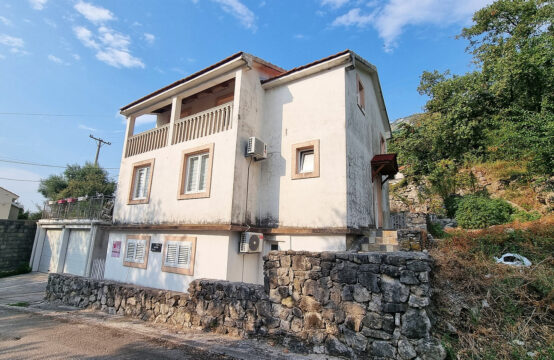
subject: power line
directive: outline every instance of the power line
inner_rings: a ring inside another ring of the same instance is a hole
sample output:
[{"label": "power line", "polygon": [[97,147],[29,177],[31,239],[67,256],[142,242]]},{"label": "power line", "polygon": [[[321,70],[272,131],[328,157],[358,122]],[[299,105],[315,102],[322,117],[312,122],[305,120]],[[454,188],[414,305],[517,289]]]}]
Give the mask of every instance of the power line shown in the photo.
[{"label": "power line", "polygon": [[0,115],[22,116],[41,116],[62,117],[90,117],[105,118],[112,117],[107,115],[103,115],[71,114],[62,114],[40,113],[31,113],[9,112],[0,112]]},{"label": "power line", "polygon": [[0,180],[8,180],[13,181],[30,182],[39,182],[42,180],[38,180],[22,179],[16,179],[10,178],[0,177]]},{"label": "power line", "polygon": [[[59,168],[67,168],[68,166],[55,165],[38,163],[22,161],[10,160],[0,159],[0,162],[14,163],[19,164],[29,165],[36,166],[48,167]],[[104,168],[102,169],[111,170],[119,170],[119,168]]]}]

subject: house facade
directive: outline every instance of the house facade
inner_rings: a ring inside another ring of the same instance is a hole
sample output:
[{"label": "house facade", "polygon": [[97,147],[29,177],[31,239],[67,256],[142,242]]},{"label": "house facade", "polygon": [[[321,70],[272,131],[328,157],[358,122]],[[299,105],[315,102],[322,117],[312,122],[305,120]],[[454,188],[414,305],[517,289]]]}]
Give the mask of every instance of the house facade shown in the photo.
[{"label": "house facade", "polygon": [[16,200],[20,197],[12,192],[4,188],[0,187],[0,219],[17,220],[20,211],[23,207]]},{"label": "house facade", "polygon": [[[113,215],[113,223],[109,230],[104,278],[158,288],[185,291],[194,278],[207,278],[258,283],[263,281],[262,256],[273,250],[341,251],[356,239],[388,226],[388,190],[385,178],[371,163],[375,155],[386,153],[386,141],[390,136],[390,127],[376,69],[353,51],[345,51],[288,71],[246,53],[237,53],[201,71],[150,94],[122,108],[120,113],[127,117],[127,126]],[[137,134],[134,125],[143,116],[155,116],[156,127]],[[246,233],[257,235],[251,247],[260,243],[259,251],[247,253]],[[250,156],[246,151],[256,148],[256,156]]]}]

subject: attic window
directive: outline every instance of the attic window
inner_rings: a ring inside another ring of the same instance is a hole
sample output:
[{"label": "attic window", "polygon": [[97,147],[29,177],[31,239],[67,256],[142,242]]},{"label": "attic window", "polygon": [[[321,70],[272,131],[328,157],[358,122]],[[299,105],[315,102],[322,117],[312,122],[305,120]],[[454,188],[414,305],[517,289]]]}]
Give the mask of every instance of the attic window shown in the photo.
[{"label": "attic window", "polygon": [[359,75],[356,76],[357,80],[357,103],[361,110],[365,112],[365,92],[364,87],[360,78]]},{"label": "attic window", "polygon": [[292,145],[292,169],[291,174],[293,179],[312,178],[320,176],[319,163],[320,163],[319,154],[319,140],[315,140]]}]

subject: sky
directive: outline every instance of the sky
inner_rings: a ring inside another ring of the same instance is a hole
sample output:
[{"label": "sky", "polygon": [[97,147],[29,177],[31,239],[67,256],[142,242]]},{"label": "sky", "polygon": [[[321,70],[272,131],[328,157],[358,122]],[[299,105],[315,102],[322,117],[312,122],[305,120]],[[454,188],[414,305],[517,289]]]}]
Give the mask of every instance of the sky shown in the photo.
[{"label": "sky", "polygon": [[[92,134],[112,143],[101,148],[99,163],[117,180],[126,123],[119,113],[119,108],[155,90],[204,68],[238,51],[246,51],[287,70],[347,49],[353,50],[377,67],[390,121],[422,111],[426,98],[417,93],[420,75],[425,70],[451,71],[460,74],[472,70],[471,58],[465,51],[468,42],[456,38],[464,26],[469,26],[474,12],[492,1],[486,0],[168,0],[161,1],[146,0],[0,0],[0,186],[18,194],[24,207],[33,211],[45,201],[37,191],[39,179],[62,172],[67,164],[83,164],[94,159],[97,143],[88,136]],[[137,125],[137,132],[153,127],[152,123],[145,122]]]}]

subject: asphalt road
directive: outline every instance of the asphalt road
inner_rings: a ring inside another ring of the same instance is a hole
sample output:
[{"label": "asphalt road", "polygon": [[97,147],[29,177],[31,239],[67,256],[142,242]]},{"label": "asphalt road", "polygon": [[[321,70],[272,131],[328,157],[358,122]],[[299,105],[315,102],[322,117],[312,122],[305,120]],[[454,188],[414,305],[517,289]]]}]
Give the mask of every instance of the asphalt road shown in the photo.
[{"label": "asphalt road", "polygon": [[0,313],[0,359],[142,359],[231,359],[230,357],[208,353],[186,346],[177,346],[173,343],[165,342],[161,336],[157,341],[134,333],[93,324],[84,324],[74,323],[30,313],[24,313],[9,309],[1,308]]}]

